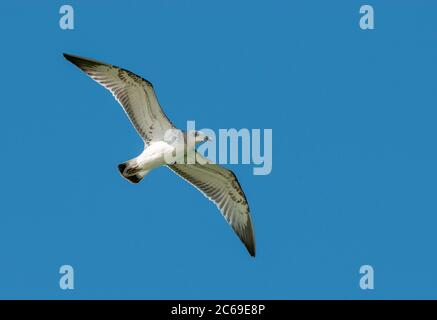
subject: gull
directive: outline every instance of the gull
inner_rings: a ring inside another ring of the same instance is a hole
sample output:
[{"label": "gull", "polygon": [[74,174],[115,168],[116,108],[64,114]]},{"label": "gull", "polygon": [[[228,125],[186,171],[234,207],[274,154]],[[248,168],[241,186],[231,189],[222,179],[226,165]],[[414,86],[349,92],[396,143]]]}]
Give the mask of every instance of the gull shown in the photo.
[{"label": "gull", "polygon": [[[158,101],[152,83],[125,69],[119,67],[94,60],[64,53],[64,57],[83,71],[91,78],[110,91],[122,107],[136,130],[144,142],[144,150],[139,156],[118,165],[119,172],[124,178],[133,183],[138,183],[152,170],[158,167],[166,166],[195,187],[216,205],[245,246],[251,256],[255,258],[255,241],[252,220],[247,199],[237,178],[233,172],[219,165],[215,164],[195,151],[194,161],[179,161],[188,159],[187,150],[188,137],[193,136],[195,145],[210,140],[202,131],[183,132],[182,137],[171,140],[166,138],[169,132],[179,131],[168,118],[163,111]],[[184,151],[180,156],[173,157],[172,161],[168,161],[170,155],[174,155],[182,147]]]}]

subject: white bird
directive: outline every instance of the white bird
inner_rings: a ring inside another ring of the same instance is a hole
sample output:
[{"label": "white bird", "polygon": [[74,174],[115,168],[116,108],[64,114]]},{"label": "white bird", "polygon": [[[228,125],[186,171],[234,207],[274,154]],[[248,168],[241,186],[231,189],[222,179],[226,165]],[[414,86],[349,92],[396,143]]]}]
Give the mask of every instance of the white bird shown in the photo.
[{"label": "white bird", "polygon": [[[183,133],[183,139],[176,139],[174,143],[170,143],[164,138],[167,133],[177,129],[162,111],[151,83],[131,72],[121,68],[94,60],[68,54],[64,54],[65,58],[78,67],[96,81],[110,91],[123,108],[135,128],[144,142],[144,151],[137,157],[123,163],[118,166],[121,175],[132,183],[139,183],[149,171],[160,166],[167,166],[181,177],[193,185],[209,199],[215,203],[227,221],[244,244],[251,256],[255,257],[255,241],[252,221],[247,200],[234,172],[212,162],[195,152],[195,163],[175,161],[168,164],[166,156],[174,154],[177,148],[186,146],[188,134],[193,135],[195,143],[200,143],[208,140],[207,136],[199,131]],[[187,157],[186,151],[181,157]]]}]

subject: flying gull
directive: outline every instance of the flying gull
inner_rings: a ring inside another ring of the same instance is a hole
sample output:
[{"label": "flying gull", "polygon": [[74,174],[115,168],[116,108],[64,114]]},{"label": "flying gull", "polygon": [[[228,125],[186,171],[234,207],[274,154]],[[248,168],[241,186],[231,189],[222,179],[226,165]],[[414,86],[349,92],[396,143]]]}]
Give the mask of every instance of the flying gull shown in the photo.
[{"label": "flying gull", "polygon": [[[133,125],[144,142],[144,151],[137,157],[118,165],[121,175],[132,183],[139,183],[149,171],[160,166],[167,166],[178,175],[193,185],[209,199],[215,203],[227,221],[244,244],[251,256],[255,257],[255,241],[253,227],[249,207],[244,193],[234,173],[223,167],[211,162],[195,151],[195,163],[181,162],[176,161],[169,164],[165,155],[172,154],[179,147],[185,147],[187,143],[187,134],[193,134],[195,144],[207,141],[208,137],[200,131],[190,132],[184,132],[183,139],[177,139],[175,143],[170,143],[164,138],[167,132],[177,129],[164,113],[160,106],[152,84],[141,77],[127,70],[94,60],[64,53],[65,58],[78,67],[101,85],[110,91],[123,108]],[[186,152],[182,156],[187,157]]]}]

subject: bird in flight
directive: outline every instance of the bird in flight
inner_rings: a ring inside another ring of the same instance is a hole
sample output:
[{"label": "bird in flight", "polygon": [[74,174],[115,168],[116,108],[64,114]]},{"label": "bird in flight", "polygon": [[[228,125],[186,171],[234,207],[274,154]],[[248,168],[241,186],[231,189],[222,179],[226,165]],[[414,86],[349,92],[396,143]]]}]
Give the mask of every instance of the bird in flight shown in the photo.
[{"label": "bird in flight", "polygon": [[[255,241],[252,221],[248,204],[246,197],[234,173],[227,169],[212,162],[194,150],[194,161],[178,161],[182,158],[187,159],[187,147],[188,135],[193,136],[195,145],[208,140],[207,136],[199,131],[183,132],[182,138],[168,139],[168,132],[179,131],[166,116],[160,106],[152,84],[138,75],[119,67],[94,60],[64,53],[65,58],[83,71],[94,80],[110,91],[123,108],[138,133],[144,141],[144,151],[137,157],[118,165],[121,175],[132,183],[139,183],[152,169],[162,166],[166,166],[195,187],[216,205],[243,243],[251,256],[255,257]],[[182,147],[184,151],[180,156],[171,158],[172,162],[168,161],[170,155],[174,155]]]}]

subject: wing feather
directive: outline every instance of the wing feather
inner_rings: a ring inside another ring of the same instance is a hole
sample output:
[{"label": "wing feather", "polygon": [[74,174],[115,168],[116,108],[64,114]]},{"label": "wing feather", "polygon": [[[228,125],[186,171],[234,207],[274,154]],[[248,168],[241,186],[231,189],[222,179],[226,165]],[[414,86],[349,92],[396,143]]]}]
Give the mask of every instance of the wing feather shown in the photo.
[{"label": "wing feather", "polygon": [[[200,191],[210,200],[215,203],[227,221],[244,244],[251,255],[255,257],[255,240],[252,221],[248,204],[246,197],[234,173],[227,169],[211,162],[204,164],[174,164],[169,166],[174,172],[197,188]],[[197,152],[195,157],[202,157]]]},{"label": "wing feather", "polygon": [[148,81],[127,70],[111,65],[91,59],[65,54],[63,55],[66,59],[78,67],[93,79],[110,91],[123,108],[135,128],[146,144],[152,141],[160,140],[164,137],[165,131],[174,127],[161,108],[158,101],[152,84]]}]

